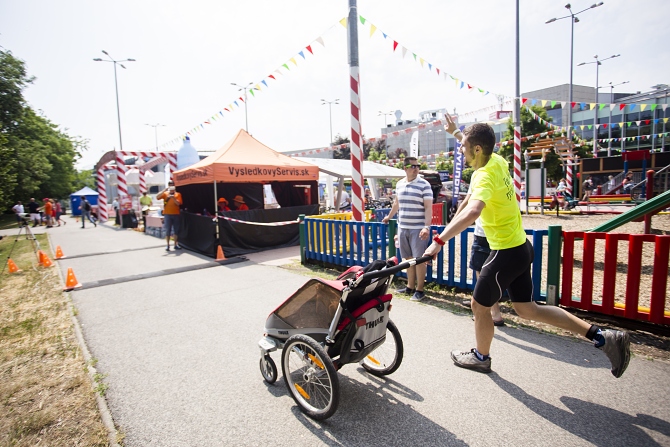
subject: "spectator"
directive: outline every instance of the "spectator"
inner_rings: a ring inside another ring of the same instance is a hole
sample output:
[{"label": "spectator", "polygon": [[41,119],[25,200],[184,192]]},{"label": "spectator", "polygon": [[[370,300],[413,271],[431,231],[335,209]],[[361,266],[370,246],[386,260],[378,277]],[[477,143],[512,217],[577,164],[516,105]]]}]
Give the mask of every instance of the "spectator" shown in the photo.
[{"label": "spectator", "polygon": [[589,199],[592,193],[593,187],[592,178],[591,176],[587,176],[587,177],[583,184],[582,185],[583,196],[582,200],[585,201],[589,201]]},{"label": "spectator", "polygon": [[86,196],[81,196],[81,204],[79,208],[82,212],[82,229],[85,228],[85,224],[86,220],[88,220],[95,225],[93,226],[97,228],[97,224],[91,216],[91,212],[92,206],[87,200]]},{"label": "spectator", "polygon": [[113,209],[115,213],[115,225],[121,225],[120,218],[120,207],[118,199],[120,198],[116,197],[115,197],[112,204]]},{"label": "spectator", "polygon": [[227,211],[231,211],[228,201],[224,198],[222,197],[218,199],[218,204],[217,202],[218,208],[218,212],[221,213]]},{"label": "spectator", "polygon": [[47,198],[45,198],[44,200],[43,198],[44,204],[42,208],[44,212],[46,223],[46,228],[52,228],[53,226],[52,222],[53,206],[51,201]]},{"label": "spectator", "polygon": [[178,234],[180,226],[180,207],[183,203],[181,194],[176,190],[173,182],[169,180],[168,187],[156,196],[157,200],[164,200],[164,208],[163,212],[164,218],[164,228],[166,232],[166,238],[167,246],[166,251],[170,252],[170,240],[172,231],[174,231],[174,249],[179,251],[182,247],[178,243]]},{"label": "spectator", "polygon": [[351,201],[350,197],[343,184],[342,186],[341,184],[340,189],[341,193],[339,210],[346,209],[344,208],[350,207]]},{"label": "spectator", "polygon": [[622,190],[624,194],[628,194],[633,186],[634,182],[633,181],[633,173],[629,171],[622,182]]},{"label": "spectator", "polygon": [[12,208],[12,209],[15,213],[17,221],[19,227],[22,227],[23,217],[24,212],[25,214],[24,206],[23,206],[21,201],[17,201],[17,205],[16,203]]},{"label": "spectator", "polygon": [[240,195],[236,195],[234,199],[235,206],[237,211],[240,211],[249,210],[249,208],[244,201],[244,197]]},{"label": "spectator", "polygon": [[63,215],[63,210],[59,199],[55,202],[54,208],[55,216],[55,222],[59,224],[57,225],[60,226],[62,222],[65,226],[67,222],[61,219],[62,213]]},{"label": "spectator", "polygon": [[32,199],[31,197],[28,207],[30,215],[30,219],[33,223],[33,227],[35,227],[39,224],[41,224],[41,217],[39,211],[39,206],[33,197]]},{"label": "spectator", "polygon": [[146,232],[146,216],[148,215],[149,209],[152,206],[153,202],[150,196],[148,196],[146,190],[142,195],[139,200],[141,207],[143,226],[143,231]]}]

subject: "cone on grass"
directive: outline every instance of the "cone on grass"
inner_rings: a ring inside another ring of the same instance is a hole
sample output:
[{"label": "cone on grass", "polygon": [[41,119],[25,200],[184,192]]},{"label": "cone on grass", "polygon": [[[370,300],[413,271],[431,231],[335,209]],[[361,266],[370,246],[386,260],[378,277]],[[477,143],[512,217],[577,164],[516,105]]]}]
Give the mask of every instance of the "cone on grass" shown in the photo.
[{"label": "cone on grass", "polygon": [[12,259],[10,259],[12,258],[8,259],[8,263],[9,273],[16,273],[21,271]]},{"label": "cone on grass", "polygon": [[45,253],[41,250],[38,250],[37,253],[38,259],[38,263],[43,266],[44,260]]},{"label": "cone on grass", "polygon": [[39,263],[44,267],[50,267],[54,265],[53,263],[45,252],[39,249],[38,253],[39,259]]},{"label": "cone on grass", "polygon": [[55,259],[64,259],[65,257],[60,246],[57,246],[55,255]]},{"label": "cone on grass", "polygon": [[217,252],[216,261],[220,261],[227,260],[223,252],[221,245],[218,245],[217,250]]},{"label": "cone on grass", "polygon": [[72,268],[68,268],[68,270],[66,280],[66,284],[63,290],[66,291],[70,291],[76,288],[81,288],[82,284],[78,282],[75,276]]}]

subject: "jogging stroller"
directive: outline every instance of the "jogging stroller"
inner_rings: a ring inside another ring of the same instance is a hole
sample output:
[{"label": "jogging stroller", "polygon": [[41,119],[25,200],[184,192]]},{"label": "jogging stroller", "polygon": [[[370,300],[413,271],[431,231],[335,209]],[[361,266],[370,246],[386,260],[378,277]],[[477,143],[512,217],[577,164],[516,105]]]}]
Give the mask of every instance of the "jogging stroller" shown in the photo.
[{"label": "jogging stroller", "polygon": [[395,372],[401,364],[403,356],[403,343],[398,329],[389,318],[392,295],[387,292],[394,274],[411,266],[429,261],[430,256],[406,261],[398,265],[395,257],[388,261],[376,261],[364,268],[356,265],[343,273],[335,280],[311,279],[270,314],[266,320],[265,333],[259,342],[261,354],[260,363],[261,374],[267,383],[272,384],[277,380],[278,372],[270,353],[278,349],[282,350],[281,365],[285,383],[291,395],[302,411],[314,420],[325,420],[336,412],[339,402],[339,380],[336,372],[345,364],[360,362],[364,369],[376,376],[384,376]]},{"label": "jogging stroller", "polygon": [[564,210],[569,210],[574,209],[578,204],[579,206],[579,200],[575,199],[572,195],[566,192],[564,192]]}]

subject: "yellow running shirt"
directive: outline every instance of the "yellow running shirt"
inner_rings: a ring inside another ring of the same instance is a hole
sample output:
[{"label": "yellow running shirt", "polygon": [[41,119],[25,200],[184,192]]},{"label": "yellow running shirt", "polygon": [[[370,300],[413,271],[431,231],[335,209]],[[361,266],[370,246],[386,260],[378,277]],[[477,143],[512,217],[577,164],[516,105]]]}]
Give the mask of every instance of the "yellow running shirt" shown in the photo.
[{"label": "yellow running shirt", "polygon": [[518,204],[516,200],[513,184],[508,169],[508,163],[500,156],[494,153],[485,166],[476,170],[472,177],[471,184],[472,192],[470,200],[478,200],[484,202],[486,205],[481,214],[481,222],[488,241],[492,250],[502,250],[516,247],[525,243],[526,237]]}]

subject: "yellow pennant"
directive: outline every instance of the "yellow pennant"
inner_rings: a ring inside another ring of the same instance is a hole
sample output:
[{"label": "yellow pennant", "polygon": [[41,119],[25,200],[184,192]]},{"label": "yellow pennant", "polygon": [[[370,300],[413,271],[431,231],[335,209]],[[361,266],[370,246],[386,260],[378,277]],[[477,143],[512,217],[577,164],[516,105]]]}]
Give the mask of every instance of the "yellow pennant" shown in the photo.
[{"label": "yellow pennant", "polygon": [[646,109],[647,105],[648,104],[641,104],[640,107],[641,111],[644,111]]},{"label": "yellow pennant", "polygon": [[424,65],[424,60],[421,58],[419,58],[421,66],[422,68]]},{"label": "yellow pennant", "polygon": [[347,28],[347,18],[345,17],[340,20],[340,24],[345,28]]},{"label": "yellow pennant", "polygon": [[258,84],[255,85],[256,90],[261,91],[260,85]]},{"label": "yellow pennant", "polygon": [[590,109],[593,110],[596,106],[596,104],[594,103],[590,103]]},{"label": "yellow pennant", "polygon": [[289,60],[297,66],[297,61],[296,63],[295,57],[294,59],[293,57]]},{"label": "yellow pennant", "polygon": [[546,107],[545,106],[548,101],[547,100],[543,100],[541,101],[542,107]]},{"label": "yellow pennant", "polygon": [[375,32],[377,28],[376,27],[374,24],[371,24],[370,35],[371,38],[372,36]]}]

